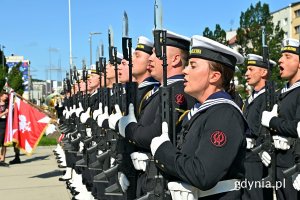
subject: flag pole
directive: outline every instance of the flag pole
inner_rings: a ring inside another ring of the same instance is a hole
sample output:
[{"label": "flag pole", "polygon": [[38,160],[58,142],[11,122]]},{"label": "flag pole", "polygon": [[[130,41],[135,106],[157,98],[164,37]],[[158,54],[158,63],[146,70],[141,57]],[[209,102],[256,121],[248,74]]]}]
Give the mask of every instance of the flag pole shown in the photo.
[{"label": "flag pole", "polygon": [[26,99],[24,98],[20,95],[15,92],[14,93],[15,95],[21,99],[25,101],[32,106],[37,109],[41,112],[45,114],[51,118],[53,119],[51,120],[55,120],[56,117],[51,113],[48,113],[37,106]]}]

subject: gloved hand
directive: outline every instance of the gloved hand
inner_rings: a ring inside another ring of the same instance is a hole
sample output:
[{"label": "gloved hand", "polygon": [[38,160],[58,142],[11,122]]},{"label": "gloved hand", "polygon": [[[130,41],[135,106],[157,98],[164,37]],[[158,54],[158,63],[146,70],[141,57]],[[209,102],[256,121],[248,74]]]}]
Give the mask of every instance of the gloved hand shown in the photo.
[{"label": "gloved hand", "polygon": [[139,152],[135,152],[130,155],[134,166],[136,170],[139,170],[146,171],[146,168],[149,161],[149,156],[147,154]]},{"label": "gloved hand", "polygon": [[137,122],[134,112],[134,107],[132,103],[130,103],[128,110],[128,115],[124,116],[123,117],[119,119],[119,124],[118,126],[120,135],[124,137],[125,137],[125,130],[128,124],[132,123],[133,122]]},{"label": "gloved hand", "polygon": [[185,183],[177,182],[169,182],[168,184],[168,188],[170,191],[172,198],[172,200],[196,200],[199,198],[199,194],[198,193],[199,189],[195,187]]},{"label": "gloved hand", "polygon": [[89,138],[90,136],[91,138],[92,134],[91,128],[86,128],[86,133]]},{"label": "gloved hand", "polygon": [[261,124],[266,127],[269,127],[269,124],[271,120],[273,117],[277,117],[278,115],[278,106],[276,103],[273,107],[272,111],[263,111],[262,115]]},{"label": "gloved hand", "polygon": [[247,147],[245,148],[249,149],[252,149],[256,143],[255,139],[251,138],[246,138],[247,143]]},{"label": "gloved hand", "polygon": [[121,187],[123,192],[126,192],[130,184],[130,183],[124,173],[120,172],[118,172],[118,177],[119,183]]},{"label": "gloved hand", "polygon": [[82,152],[84,148],[84,143],[80,141],[79,144],[79,152]]},{"label": "gloved hand", "polygon": [[74,112],[75,114],[76,109],[76,105],[73,105],[73,107],[70,107],[70,112],[69,110],[70,117]]},{"label": "gloved hand", "polygon": [[299,139],[300,137],[300,122],[298,122],[297,127],[297,131]]},{"label": "gloved hand", "polygon": [[170,140],[168,133],[168,126],[167,122],[163,122],[162,125],[162,134],[158,137],[153,138],[150,145],[152,154],[154,156],[156,151],[161,144],[167,141],[171,141]]},{"label": "gloved hand", "polygon": [[66,106],[65,109],[63,111],[63,116],[66,116],[67,111],[68,113],[68,108]]},{"label": "gloved hand", "polygon": [[93,115],[93,119],[96,120],[99,115],[103,114],[103,111],[102,104],[100,101],[99,106],[100,107],[96,110],[94,110]]},{"label": "gloved hand", "polygon": [[116,104],[115,107],[115,113],[113,113],[110,115],[108,121],[109,119],[109,126],[112,130],[116,130],[115,129],[116,124],[122,116],[122,113],[118,104]]},{"label": "gloved hand", "polygon": [[268,152],[264,151],[262,152],[260,152],[259,155],[261,159],[263,164],[267,167],[268,167],[271,162],[271,157]]},{"label": "gloved hand", "polygon": [[87,111],[81,114],[80,119],[81,123],[85,123],[86,122],[89,117],[90,119],[90,107],[88,107]]},{"label": "gloved hand", "polygon": [[276,135],[272,137],[274,141],[274,145],[276,149],[278,149],[285,150],[290,149],[291,142],[289,138]]},{"label": "gloved hand", "polygon": [[68,119],[70,118],[70,111],[66,111],[65,118]]},{"label": "gloved hand", "polygon": [[45,134],[46,136],[55,132],[56,130],[56,126],[53,124],[49,124],[45,132]]},{"label": "gloved hand", "polygon": [[104,113],[98,116],[97,121],[99,127],[102,127],[102,124],[104,120],[109,118],[108,112],[108,108],[106,105],[104,108]]},{"label": "gloved hand", "polygon": [[84,111],[82,107],[81,101],[80,103],[79,101],[79,107],[76,109],[75,113],[76,111],[76,116],[79,117],[80,117],[80,113]]},{"label": "gloved hand", "polygon": [[300,191],[300,173],[298,173],[300,172],[296,173],[292,176],[293,186],[295,189],[295,190]]}]

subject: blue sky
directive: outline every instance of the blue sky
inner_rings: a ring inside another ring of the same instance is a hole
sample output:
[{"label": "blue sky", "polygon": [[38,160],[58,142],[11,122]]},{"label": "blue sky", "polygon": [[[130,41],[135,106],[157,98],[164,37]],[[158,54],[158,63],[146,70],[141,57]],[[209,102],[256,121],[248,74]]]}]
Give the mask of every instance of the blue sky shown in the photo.
[{"label": "blue sky", "polygon": [[[62,76],[53,70],[50,76],[49,69],[50,64],[54,69],[60,66],[63,70],[62,77],[65,77],[65,71],[69,69],[69,40],[68,17],[68,0],[1,0],[1,15],[0,44],[5,46],[4,52],[6,56],[11,54],[22,55],[31,61],[31,66],[33,78],[46,79],[46,78],[59,79]],[[152,39],[153,20],[154,18],[153,8],[154,0],[71,0],[72,30],[72,50],[74,61],[78,69],[82,67],[81,62],[84,58],[89,65],[90,52],[89,45],[89,32],[102,32],[102,35],[93,35],[93,61],[95,63],[96,49],[101,40],[103,41],[106,55],[107,53],[107,30],[110,24],[113,27],[115,44],[121,52],[122,24],[123,12],[126,11],[129,18],[129,36],[133,38],[133,45],[135,45],[138,36],[143,35]],[[239,26],[239,19],[241,12],[246,10],[250,5],[259,2],[255,0],[213,0],[209,1],[197,0],[162,0],[163,8],[163,27],[183,35],[190,36],[197,34],[201,34],[206,26],[214,30],[215,24],[220,24],[224,30],[235,29]],[[262,3],[268,3],[270,7],[270,12],[283,8],[296,1],[288,0],[263,0]]]}]

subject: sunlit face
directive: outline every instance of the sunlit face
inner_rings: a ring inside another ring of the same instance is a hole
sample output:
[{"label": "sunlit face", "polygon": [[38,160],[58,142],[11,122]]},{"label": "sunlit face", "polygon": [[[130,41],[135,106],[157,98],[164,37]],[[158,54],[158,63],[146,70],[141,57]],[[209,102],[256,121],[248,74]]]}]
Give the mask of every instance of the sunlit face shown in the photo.
[{"label": "sunlit face", "polygon": [[[155,48],[153,48],[152,54],[149,58],[149,63],[150,61],[149,68],[150,72],[152,77],[157,80],[161,82],[162,82],[163,72],[163,68],[162,63],[163,65],[163,60],[158,59],[155,53]],[[166,48],[167,66],[167,71],[169,71],[173,66],[172,67],[172,62],[175,56],[178,55],[180,50],[176,48],[171,46],[167,46]]]},{"label": "sunlit face", "polygon": [[248,67],[247,65],[247,70],[245,74],[245,76],[246,80],[249,85],[254,87],[259,84],[263,81],[264,81],[263,77],[266,76],[267,72],[267,70],[263,68],[255,66],[253,66],[249,65]]},{"label": "sunlit face", "polygon": [[299,73],[300,68],[299,59],[299,55],[294,54],[292,53],[284,52],[279,60],[280,74],[281,78],[285,79],[290,80],[294,79]]},{"label": "sunlit face", "polygon": [[209,85],[209,75],[210,73],[209,62],[206,60],[198,58],[190,58],[189,62],[189,66],[185,67],[183,71],[184,75],[185,75],[184,80],[185,80],[184,85],[185,86],[184,91],[185,92],[190,95],[196,98],[197,98],[203,94],[208,87]]},{"label": "sunlit face", "polygon": [[3,102],[7,101],[8,97],[8,95],[6,94],[2,94],[0,98],[2,102]]},{"label": "sunlit face", "polygon": [[107,79],[111,79],[115,78],[115,73],[114,66],[112,64],[108,63],[106,67],[106,77]]},{"label": "sunlit face", "polygon": [[121,83],[125,83],[129,81],[129,64],[128,66],[129,62],[127,60],[123,59],[122,58],[121,64],[118,65],[118,76],[119,80]]},{"label": "sunlit face", "polygon": [[148,69],[146,68],[150,68],[149,63],[150,63],[149,60],[150,55],[149,54],[139,50],[136,50],[133,54],[132,58],[132,62],[133,66],[132,71],[133,76],[137,76],[142,75],[146,73]]},{"label": "sunlit face", "polygon": [[88,90],[93,90],[99,87],[100,83],[100,76],[97,74],[94,73],[90,74],[90,75],[88,79]]},{"label": "sunlit face", "polygon": [[86,90],[86,85],[84,81],[82,80],[80,80],[80,85],[79,83],[80,89],[80,91],[85,92]]}]

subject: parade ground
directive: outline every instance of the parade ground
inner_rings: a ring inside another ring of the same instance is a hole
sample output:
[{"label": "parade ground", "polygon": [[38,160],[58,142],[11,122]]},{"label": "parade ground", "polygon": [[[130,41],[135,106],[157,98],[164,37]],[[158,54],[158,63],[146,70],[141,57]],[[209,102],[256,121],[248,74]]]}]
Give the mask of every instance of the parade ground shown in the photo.
[{"label": "parade ground", "polygon": [[[68,200],[72,198],[72,196],[66,188],[65,182],[58,181],[58,179],[63,173],[63,169],[58,168],[56,160],[52,150],[55,149],[55,146],[45,146],[37,148],[32,156],[27,156],[21,153],[21,164],[11,165],[8,167],[0,167],[0,200],[18,200],[22,199],[27,200]],[[8,147],[7,150],[6,162],[8,163],[9,161],[14,159],[14,152],[12,147]]]}]

